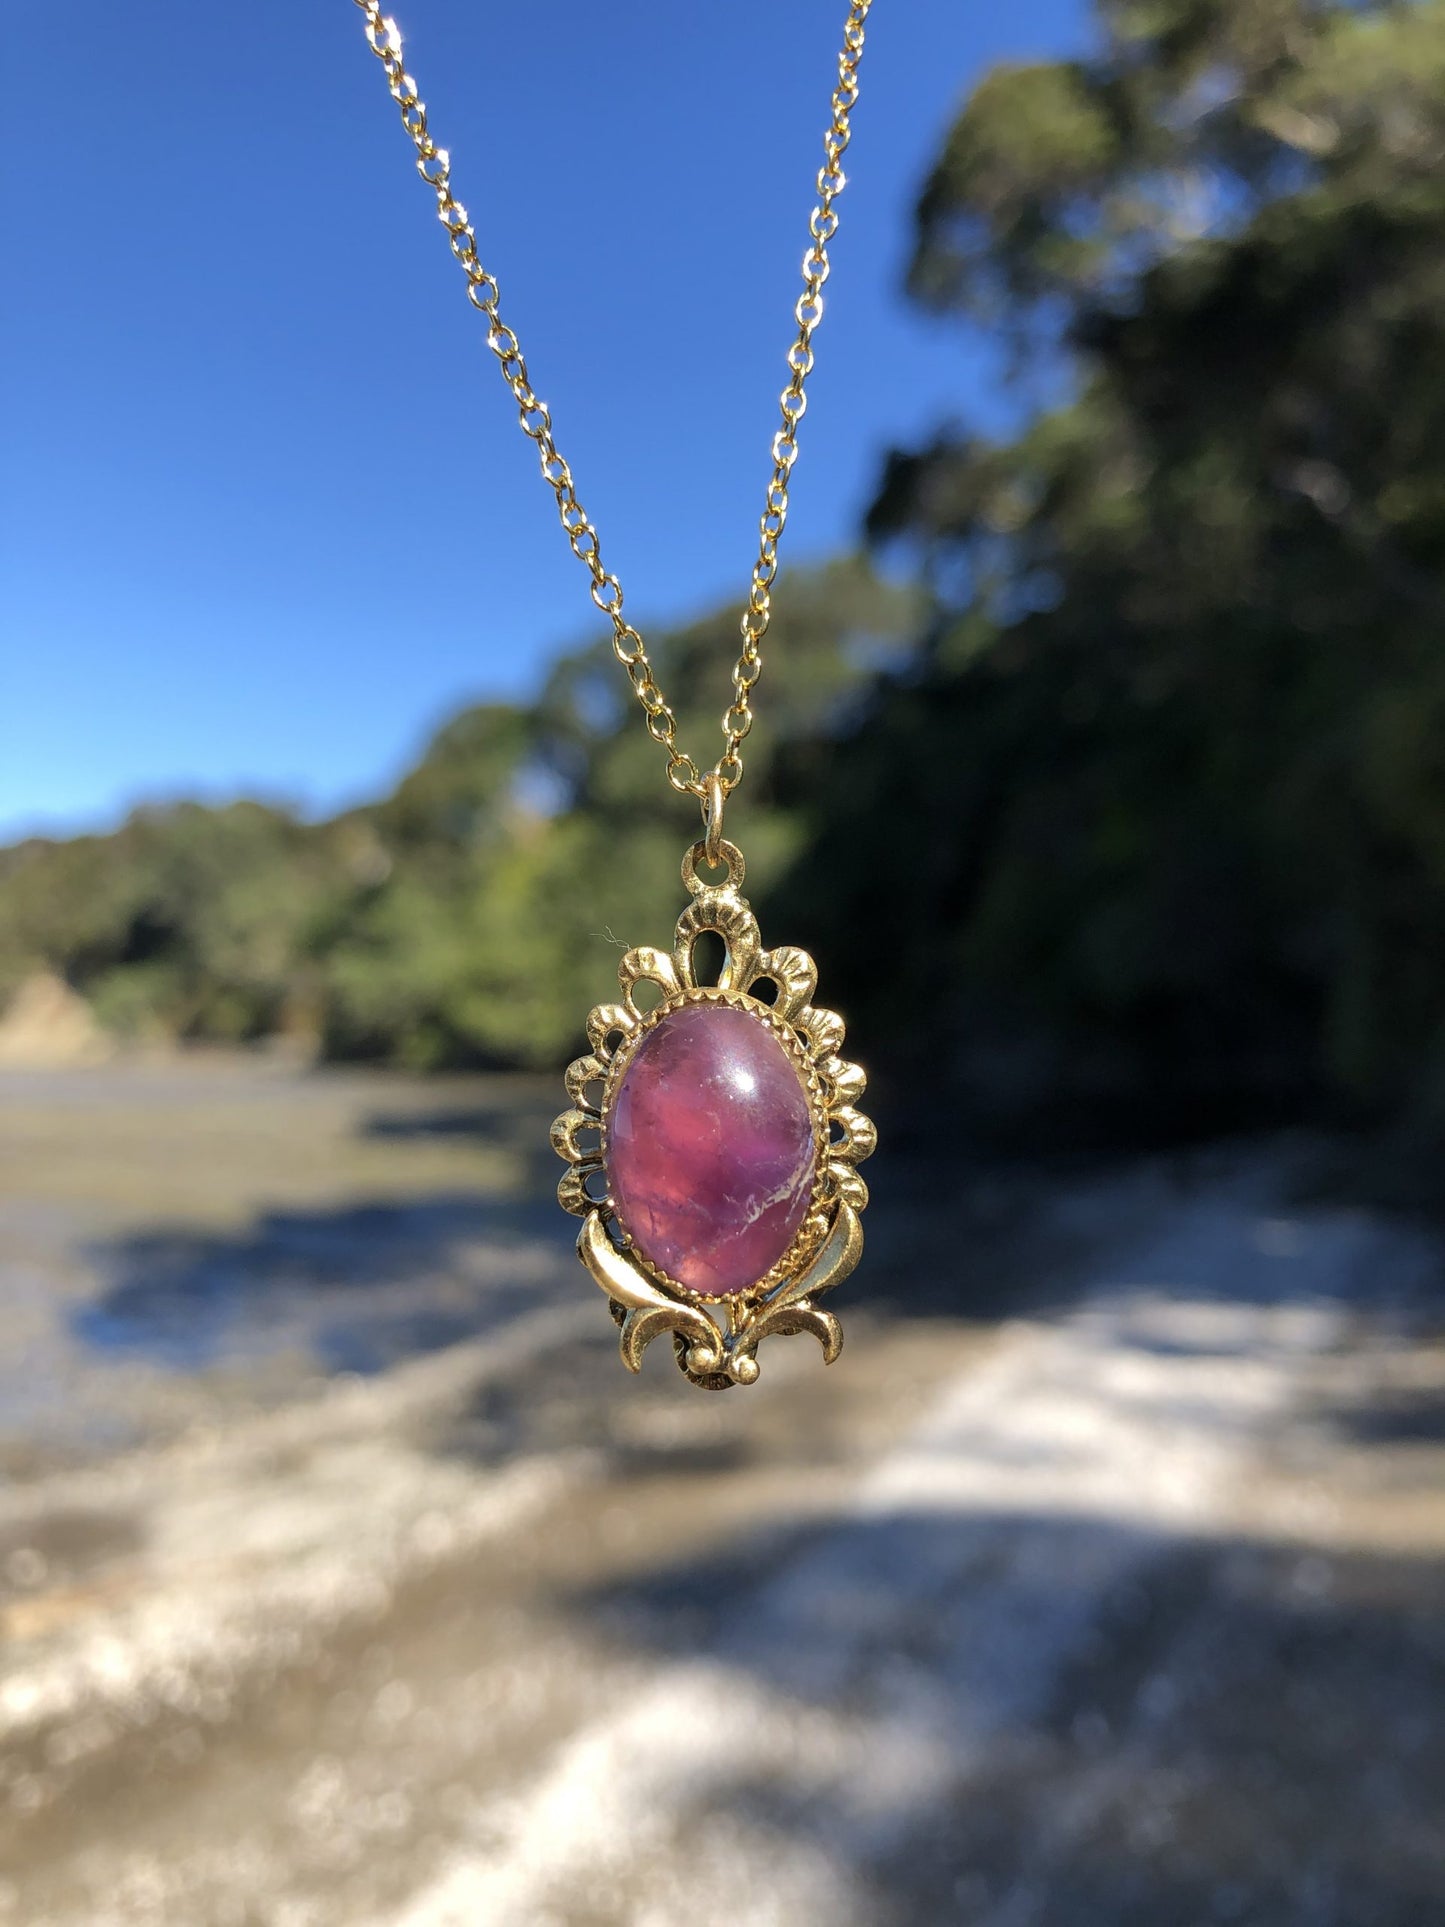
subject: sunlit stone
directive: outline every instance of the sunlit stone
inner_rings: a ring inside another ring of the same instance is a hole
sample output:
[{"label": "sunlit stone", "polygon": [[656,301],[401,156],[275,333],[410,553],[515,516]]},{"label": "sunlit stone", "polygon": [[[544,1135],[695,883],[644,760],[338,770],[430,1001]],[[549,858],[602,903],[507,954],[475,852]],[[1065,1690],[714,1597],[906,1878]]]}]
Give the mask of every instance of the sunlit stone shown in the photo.
[{"label": "sunlit stone", "polygon": [[746,1009],[716,1004],[692,1004],[670,1013],[642,1038],[623,1076],[607,1118],[607,1173],[620,1221],[642,1254],[672,1278],[702,1294],[719,1297],[741,1290],[764,1276],[788,1249],[807,1212],[814,1181],[816,1156],[812,1115],[801,1075],[783,1044],[763,1020]]}]

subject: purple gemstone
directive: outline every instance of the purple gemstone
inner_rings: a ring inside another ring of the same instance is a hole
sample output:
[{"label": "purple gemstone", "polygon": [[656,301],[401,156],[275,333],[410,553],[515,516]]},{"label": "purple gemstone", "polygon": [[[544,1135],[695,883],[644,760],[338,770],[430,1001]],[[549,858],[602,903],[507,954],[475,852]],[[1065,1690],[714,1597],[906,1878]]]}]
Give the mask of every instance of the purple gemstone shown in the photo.
[{"label": "purple gemstone", "polygon": [[606,1121],[608,1182],[621,1223],[642,1254],[673,1279],[708,1297],[732,1294],[760,1280],[785,1253],[808,1212],[817,1160],[813,1119],[801,1073],[776,1033],[753,1011],[721,1004],[688,1004],[666,1015],[642,1038],[625,1070]]}]

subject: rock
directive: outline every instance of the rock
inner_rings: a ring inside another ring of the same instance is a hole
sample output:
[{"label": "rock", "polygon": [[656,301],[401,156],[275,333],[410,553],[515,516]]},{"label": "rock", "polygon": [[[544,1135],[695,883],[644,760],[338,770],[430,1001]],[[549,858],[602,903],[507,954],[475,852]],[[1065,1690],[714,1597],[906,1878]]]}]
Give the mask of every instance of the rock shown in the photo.
[{"label": "rock", "polygon": [[112,1044],[96,1021],[88,1003],[58,976],[40,971],[23,982],[0,1017],[0,1065],[16,1067],[44,1067],[98,1062],[111,1054]]}]

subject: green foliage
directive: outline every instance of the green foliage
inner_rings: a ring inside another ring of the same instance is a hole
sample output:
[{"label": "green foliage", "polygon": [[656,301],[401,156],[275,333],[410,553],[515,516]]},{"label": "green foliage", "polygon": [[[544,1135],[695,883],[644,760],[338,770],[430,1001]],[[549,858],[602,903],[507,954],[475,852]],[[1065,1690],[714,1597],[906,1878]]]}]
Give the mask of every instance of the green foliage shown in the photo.
[{"label": "green foliage", "polygon": [[282,1018],[294,955],[315,912],[316,892],[330,868],[326,846],[279,810],[244,801],[219,810],[189,804],[137,813],[116,836],[82,838],[66,844],[30,842],[0,854],[0,991],[9,991],[27,971],[41,965],[60,971],[95,1001],[103,1019],[126,1033],[244,1040],[272,1030]]},{"label": "green foliage", "polygon": [[[114,836],[30,842],[0,854],[0,1002],[37,966],[57,970],[93,1001],[101,1021],[122,1036],[241,1042],[282,1031],[317,1038],[329,1054],[429,1069],[459,1064],[550,1066],[576,1053],[586,1009],[615,990],[618,946],[667,932],[680,909],[679,856],[698,819],[681,800],[669,812],[660,753],[648,740],[606,642],[563,659],[532,706],[480,705],[451,720],[389,798],[316,827],[251,802],[214,810],[191,804],[140,812]],[[797,854],[799,826],[777,800],[774,767],[797,739],[827,726],[882,660],[901,655],[920,615],[917,597],[883,584],[856,558],[790,577],[781,587],[769,651],[767,715],[748,745],[751,873],[764,887]],[[654,642],[654,652],[691,742],[713,743],[740,614],[729,609]]]},{"label": "green foliage", "polygon": [[[920,201],[911,286],[940,311],[1003,322],[1022,361],[1068,378],[1069,397],[1002,448],[951,436],[891,457],[869,523],[875,539],[907,544],[943,588],[931,646],[913,678],[882,691],[839,784],[821,796],[820,833],[794,888],[849,862],[860,879],[846,922],[881,934],[851,948],[853,997],[877,1026],[919,1009],[970,1043],[969,1064],[1018,1063],[1017,1040],[1049,1041],[1001,1101],[1034,1104],[1047,1084],[1177,1118],[1252,1115],[1321,1095],[1374,1110],[1426,1101],[1421,1068],[1445,1053],[1445,172],[1445,6],[1314,5],[1302,0],[1111,0],[1093,60],[993,74],[967,103]],[[844,945],[823,889],[808,907],[816,938]],[[884,986],[901,970],[908,1004]]]}]

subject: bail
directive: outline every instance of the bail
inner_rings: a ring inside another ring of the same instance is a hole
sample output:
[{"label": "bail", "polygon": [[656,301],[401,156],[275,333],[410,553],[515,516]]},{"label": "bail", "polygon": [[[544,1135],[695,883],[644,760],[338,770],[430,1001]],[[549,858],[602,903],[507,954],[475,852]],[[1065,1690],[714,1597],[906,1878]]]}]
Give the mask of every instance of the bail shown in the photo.
[{"label": "bail", "polygon": [[709,867],[717,867],[723,860],[723,817],[726,792],[716,767],[706,776],[700,800],[705,832],[703,842],[704,858]]}]

